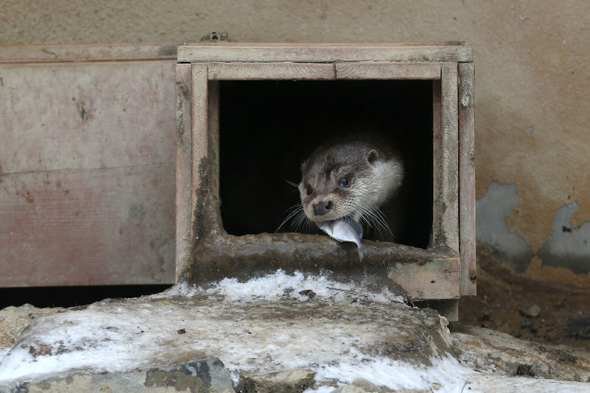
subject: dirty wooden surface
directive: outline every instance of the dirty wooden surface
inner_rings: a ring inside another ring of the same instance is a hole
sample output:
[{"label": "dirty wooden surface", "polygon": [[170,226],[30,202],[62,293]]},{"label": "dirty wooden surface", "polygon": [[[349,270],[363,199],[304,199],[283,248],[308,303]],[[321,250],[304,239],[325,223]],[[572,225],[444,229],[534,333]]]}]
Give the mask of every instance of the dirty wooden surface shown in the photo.
[{"label": "dirty wooden surface", "polygon": [[192,92],[191,73],[191,66],[187,64],[178,64],[176,69],[177,119],[176,164],[176,254],[176,272],[177,276],[183,270],[190,256],[192,240],[192,226],[191,214],[193,210],[192,205],[192,134],[191,130],[192,124],[191,96]]},{"label": "dirty wooden surface", "polygon": [[367,61],[418,62],[468,62],[473,60],[473,53],[471,48],[461,45],[409,44],[306,44],[250,43],[224,43],[205,43],[193,44],[178,47],[178,62],[306,62]]},{"label": "dirty wooden surface", "polygon": [[312,80],[335,79],[334,65],[330,64],[275,63],[208,63],[209,80],[279,80],[283,79],[302,80]]},{"label": "dirty wooden surface", "polygon": [[475,295],[477,279],[476,264],[476,243],[475,239],[476,225],[475,211],[476,207],[475,184],[475,150],[474,127],[475,98],[473,93],[474,85],[474,67],[472,63],[459,64],[459,89],[459,164],[460,182],[459,186],[460,192],[460,245],[462,265],[461,291],[462,295]]},{"label": "dirty wooden surface", "polygon": [[[0,48],[0,227],[0,262],[3,270],[0,286],[108,285],[115,284],[154,284],[174,282],[174,177],[175,137],[174,60],[157,54],[160,47],[123,46],[83,47]],[[154,59],[150,61],[128,61],[147,57]],[[11,58],[22,63],[13,65]],[[126,61],[115,61],[119,55]]]},{"label": "dirty wooden surface", "polygon": [[[219,212],[218,169],[218,147],[219,121],[216,110],[206,107],[219,101],[218,92],[207,98],[213,82],[218,80],[313,79],[365,79],[434,80],[433,112],[434,144],[434,166],[433,170],[434,196],[433,247],[448,248],[452,253],[439,258],[428,257],[428,269],[421,266],[419,260],[407,260],[399,254],[397,245],[381,245],[374,249],[368,261],[351,265],[355,269],[362,269],[379,262],[391,264],[391,272],[383,272],[406,289],[414,299],[457,299],[461,293],[461,273],[460,254],[459,211],[459,123],[458,62],[473,60],[471,48],[460,46],[402,45],[260,44],[220,43],[185,46],[179,48],[179,63],[192,63],[192,129],[193,157],[192,161],[193,209],[190,217],[193,222],[195,246],[191,260],[183,264],[178,278],[192,282],[204,282],[224,276],[259,273],[290,261],[287,267],[309,268],[333,264],[338,271],[342,266],[331,259],[335,254],[324,241],[304,236],[297,239],[275,235],[260,234],[237,237],[226,235]],[[338,258],[353,258],[345,252],[346,247],[339,246]],[[461,184],[467,187],[474,187],[468,181]],[[466,133],[470,132],[468,123],[464,123]],[[234,269],[243,265],[244,269]]]},{"label": "dirty wooden surface", "polygon": [[101,61],[144,60],[164,59],[171,60],[176,60],[176,55],[178,44],[165,44],[156,43],[152,44],[113,44],[91,45],[50,45],[28,46],[10,46],[2,47],[0,51],[0,63],[74,62]]}]

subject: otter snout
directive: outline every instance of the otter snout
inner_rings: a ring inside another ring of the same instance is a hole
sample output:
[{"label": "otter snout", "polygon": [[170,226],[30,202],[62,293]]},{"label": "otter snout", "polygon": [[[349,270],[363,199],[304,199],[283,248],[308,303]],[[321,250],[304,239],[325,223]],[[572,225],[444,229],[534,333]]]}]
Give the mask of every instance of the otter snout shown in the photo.
[{"label": "otter snout", "polygon": [[314,214],[318,216],[322,216],[330,212],[333,208],[333,203],[334,202],[330,201],[325,202],[321,201],[316,204],[313,205],[313,210]]}]

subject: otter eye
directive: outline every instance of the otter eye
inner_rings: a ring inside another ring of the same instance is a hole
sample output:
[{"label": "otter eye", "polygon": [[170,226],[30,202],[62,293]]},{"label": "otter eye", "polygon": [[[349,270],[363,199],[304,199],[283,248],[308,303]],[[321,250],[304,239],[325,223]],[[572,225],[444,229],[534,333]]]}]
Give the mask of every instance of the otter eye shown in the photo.
[{"label": "otter eye", "polygon": [[308,186],[306,190],[306,194],[309,195],[311,195],[313,192],[313,188],[310,186]]},{"label": "otter eye", "polygon": [[343,178],[341,178],[339,183],[341,187],[349,187],[350,183],[349,179],[345,177]]}]

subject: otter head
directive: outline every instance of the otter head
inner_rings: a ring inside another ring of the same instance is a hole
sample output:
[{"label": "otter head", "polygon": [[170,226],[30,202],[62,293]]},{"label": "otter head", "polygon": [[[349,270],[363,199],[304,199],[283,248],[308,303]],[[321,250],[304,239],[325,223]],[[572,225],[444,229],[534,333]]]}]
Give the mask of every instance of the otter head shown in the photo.
[{"label": "otter head", "polygon": [[302,165],[302,180],[299,186],[301,200],[304,212],[309,219],[315,222],[321,222],[335,220],[345,217],[359,216],[362,212],[363,195],[367,193],[367,181],[371,176],[373,166],[380,157],[376,150],[357,144],[344,144],[318,150],[306,161]]}]

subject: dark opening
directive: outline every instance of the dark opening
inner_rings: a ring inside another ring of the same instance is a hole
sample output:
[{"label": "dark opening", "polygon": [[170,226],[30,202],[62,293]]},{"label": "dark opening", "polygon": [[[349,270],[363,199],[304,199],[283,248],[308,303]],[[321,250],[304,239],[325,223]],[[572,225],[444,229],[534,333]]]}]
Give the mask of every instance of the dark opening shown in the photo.
[{"label": "dark opening", "polygon": [[173,285],[120,285],[118,286],[79,286],[57,287],[30,287],[8,288],[0,288],[0,309],[10,306],[21,306],[27,303],[40,308],[49,307],[62,307],[66,308],[85,305],[106,299],[129,298],[144,296],[159,293],[171,287]]},{"label": "dark opening", "polygon": [[300,168],[302,162],[320,145],[335,134],[348,133],[357,126],[379,129],[392,137],[404,156],[406,171],[403,189],[395,202],[395,212],[387,214],[387,208],[383,209],[391,223],[401,228],[394,242],[423,248],[427,247],[432,227],[432,158],[433,154],[432,135],[432,81],[411,81],[368,80],[360,81],[220,81],[220,185],[221,211],[224,228],[230,234],[239,235],[275,232],[287,215],[289,208],[300,203],[298,189],[286,182],[299,183],[301,179]]}]

